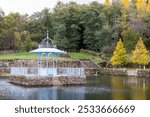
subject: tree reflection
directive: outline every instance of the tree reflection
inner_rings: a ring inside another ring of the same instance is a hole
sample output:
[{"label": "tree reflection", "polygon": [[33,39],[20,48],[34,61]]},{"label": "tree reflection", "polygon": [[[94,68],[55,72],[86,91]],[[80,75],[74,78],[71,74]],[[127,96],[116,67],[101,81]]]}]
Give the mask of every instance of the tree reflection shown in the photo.
[{"label": "tree reflection", "polygon": [[148,99],[148,95],[147,95],[149,88],[149,80],[144,78],[126,78],[125,86],[126,84],[131,90],[131,99],[136,100],[143,100]]},{"label": "tree reflection", "polygon": [[122,78],[114,77],[111,79],[111,83],[113,84],[111,84],[113,89],[112,94],[112,99],[119,100],[121,100],[126,99],[124,93],[124,89],[123,91],[124,87],[124,84]]},{"label": "tree reflection", "polygon": [[150,99],[149,90],[150,90],[149,86],[150,82],[149,79],[143,78],[134,78],[113,77],[111,80],[112,90],[113,88],[112,95],[112,99],[122,100],[123,99],[141,100]]}]

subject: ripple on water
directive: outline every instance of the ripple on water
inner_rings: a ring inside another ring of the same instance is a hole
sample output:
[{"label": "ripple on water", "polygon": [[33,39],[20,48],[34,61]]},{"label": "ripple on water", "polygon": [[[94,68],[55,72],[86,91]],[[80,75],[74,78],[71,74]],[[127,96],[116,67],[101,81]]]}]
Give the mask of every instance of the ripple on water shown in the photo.
[{"label": "ripple on water", "polygon": [[113,90],[107,87],[86,87],[86,93],[89,94],[95,94],[108,93],[112,91]]},{"label": "ripple on water", "polygon": [[108,93],[112,91],[113,90],[107,87],[85,87],[87,86],[83,87],[82,86],[80,87],[68,87],[70,88],[64,87],[60,89],[63,90],[66,92],[70,92],[79,93],[83,93],[85,94],[88,93],[86,94],[90,93],[94,93],[94,94],[108,92]]},{"label": "ripple on water", "polygon": [[24,96],[25,94],[23,88],[16,86],[15,86],[11,84],[7,81],[5,80],[1,80],[0,85],[0,99],[2,100],[6,100],[15,99],[17,97]]}]

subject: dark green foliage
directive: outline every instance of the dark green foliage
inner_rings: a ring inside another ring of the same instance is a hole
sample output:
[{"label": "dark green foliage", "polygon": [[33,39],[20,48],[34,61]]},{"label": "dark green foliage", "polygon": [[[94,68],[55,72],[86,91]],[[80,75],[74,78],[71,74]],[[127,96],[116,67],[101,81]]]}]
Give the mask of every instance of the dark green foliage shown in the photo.
[{"label": "dark green foliage", "polygon": [[122,37],[124,40],[124,42],[127,52],[131,52],[134,48],[138,40],[139,35],[137,34],[139,33],[134,32],[130,29],[128,29],[122,32]]},{"label": "dark green foliage", "polygon": [[[138,36],[144,37],[143,40],[145,43],[146,47],[150,49],[150,13],[141,18],[137,18],[137,12],[135,0],[131,0],[131,4],[129,9],[123,9],[120,0],[113,0],[112,5],[106,7],[106,6],[98,2],[92,2],[87,5],[78,4],[75,2],[70,2],[65,4],[59,1],[53,10],[46,8],[39,12],[34,13],[30,16],[26,15],[21,15],[18,13],[12,13],[6,16],[5,16],[4,12],[0,9],[0,50],[9,49],[24,49],[28,51],[33,47],[31,46],[37,47],[37,43],[39,43],[42,39],[46,38],[46,31],[49,30],[49,36],[54,42],[58,48],[69,51],[78,51],[81,49],[86,49],[95,51],[100,52],[111,53],[115,47],[114,46],[118,41],[119,38],[122,38],[123,41],[128,52],[129,52],[133,49],[136,42],[137,42]],[[29,32],[29,36],[25,37],[24,31]],[[21,35],[20,39],[15,37],[18,35]],[[19,34],[14,35],[16,31]],[[28,46],[29,42],[32,45]]]}]

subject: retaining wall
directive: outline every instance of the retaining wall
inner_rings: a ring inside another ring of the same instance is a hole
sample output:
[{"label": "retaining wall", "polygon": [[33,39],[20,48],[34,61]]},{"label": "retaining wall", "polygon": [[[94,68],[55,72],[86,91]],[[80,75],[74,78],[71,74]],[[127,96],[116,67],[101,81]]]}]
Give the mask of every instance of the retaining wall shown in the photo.
[{"label": "retaining wall", "polygon": [[104,69],[99,69],[98,72],[99,75],[102,75],[100,74],[104,75],[108,75],[121,76],[136,77],[143,77],[150,78],[150,70],[138,69],[120,69],[106,68],[102,68]]},{"label": "retaining wall", "polygon": [[86,83],[86,77],[84,76],[59,76],[52,77],[46,76],[48,77],[42,76],[25,76],[21,75],[23,76],[10,76],[10,83],[16,84],[18,85],[31,87],[44,86],[63,86],[67,85],[65,86],[70,85],[81,85]]},{"label": "retaining wall", "polygon": [[[85,72],[87,76],[94,75],[109,75],[124,76],[141,77],[145,77],[149,78],[150,76],[150,70],[139,69],[135,70],[137,69],[122,69],[116,68],[118,69],[112,68],[85,68]],[[1,74],[2,73],[9,73],[10,71],[9,72],[9,67],[23,67],[21,66],[28,67],[37,67],[37,60],[28,60],[25,59],[21,60],[12,60],[8,61],[4,60],[3,62],[1,59],[0,64],[0,76]],[[58,68],[65,67],[71,67],[76,68],[76,67],[80,68],[81,67],[85,67],[80,63],[81,62],[77,60],[75,61],[58,61]],[[46,66],[46,62],[44,60],[42,66]],[[52,64],[51,60],[50,62],[49,60],[49,66],[53,65]]]},{"label": "retaining wall", "polygon": [[[13,66],[18,67],[23,67],[21,66],[28,67],[37,67],[38,65],[38,61],[36,60],[14,60],[12,65],[11,63],[10,66],[11,67],[15,67]],[[78,61],[57,61],[57,67],[80,67],[80,62]],[[43,67],[47,67],[46,61],[44,60],[43,59],[41,66]],[[52,61],[48,61],[48,66],[50,67],[54,66],[53,65]]]}]

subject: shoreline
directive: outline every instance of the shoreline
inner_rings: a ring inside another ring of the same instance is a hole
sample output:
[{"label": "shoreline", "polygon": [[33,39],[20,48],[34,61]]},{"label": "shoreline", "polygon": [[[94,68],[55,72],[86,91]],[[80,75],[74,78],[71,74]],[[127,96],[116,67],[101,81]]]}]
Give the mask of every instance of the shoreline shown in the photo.
[{"label": "shoreline", "polygon": [[[121,68],[123,69],[119,68],[85,68],[86,77],[87,76],[98,76],[103,75],[118,76],[133,77],[141,77],[150,78],[150,69],[133,69]],[[0,77],[9,77],[11,76],[10,73],[6,72],[0,72]]]},{"label": "shoreline", "polygon": [[98,72],[100,73],[98,74],[105,75],[118,76],[133,77],[141,77],[150,78],[150,69],[133,69],[121,68],[123,69],[117,68],[101,68]]},{"label": "shoreline", "polygon": [[60,75],[56,76],[39,76],[25,75],[22,75],[18,76],[11,76],[10,79],[10,83],[22,86],[32,87],[45,86],[71,86],[82,85],[86,83],[86,76],[64,76],[66,75],[58,76]]}]

